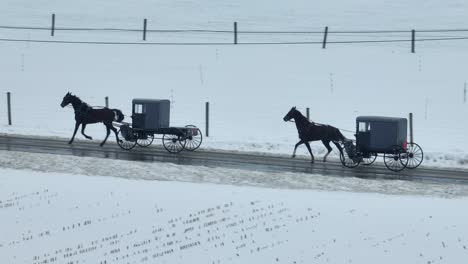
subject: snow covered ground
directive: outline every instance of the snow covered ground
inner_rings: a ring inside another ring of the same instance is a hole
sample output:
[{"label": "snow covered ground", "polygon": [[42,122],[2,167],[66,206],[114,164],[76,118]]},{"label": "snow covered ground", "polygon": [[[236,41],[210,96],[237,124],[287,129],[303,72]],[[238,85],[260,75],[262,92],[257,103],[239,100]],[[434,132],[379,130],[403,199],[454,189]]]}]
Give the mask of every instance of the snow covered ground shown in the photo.
[{"label": "snow covered ground", "polygon": [[355,179],[305,174],[275,174],[250,171],[182,166],[163,163],[146,163],[11,152],[0,152],[0,218],[2,222],[0,230],[0,259],[6,263],[289,263],[462,263],[468,258],[468,232],[466,207],[468,186],[415,183],[411,182]]}]

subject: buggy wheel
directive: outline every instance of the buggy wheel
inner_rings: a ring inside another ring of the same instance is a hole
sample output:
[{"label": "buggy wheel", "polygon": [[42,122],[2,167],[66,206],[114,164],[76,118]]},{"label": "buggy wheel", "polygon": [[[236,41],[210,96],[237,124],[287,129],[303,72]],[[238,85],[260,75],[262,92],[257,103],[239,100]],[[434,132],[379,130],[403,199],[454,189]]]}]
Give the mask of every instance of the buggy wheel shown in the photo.
[{"label": "buggy wheel", "polygon": [[135,147],[135,146],[137,143],[136,139],[136,135],[132,134],[133,133],[131,129],[128,127],[126,127],[122,126],[119,130],[117,136],[118,136],[117,141],[118,145],[123,149],[126,150],[130,150]]},{"label": "buggy wheel", "polygon": [[154,139],[154,134],[144,134],[142,138],[139,137],[137,141],[136,140],[136,144],[142,147],[147,147],[151,145]]},{"label": "buggy wheel", "polygon": [[186,140],[184,139],[182,140],[180,136],[174,135],[164,134],[162,139],[163,145],[166,150],[171,153],[178,153],[182,151],[184,149],[186,144]]},{"label": "buggy wheel", "polygon": [[369,157],[363,157],[362,164],[368,166],[374,163],[377,157],[377,153],[369,153]]},{"label": "buggy wheel", "polygon": [[[346,149],[343,144],[342,150],[340,154],[340,160],[343,166],[350,168],[354,168],[358,166],[359,165],[361,160],[360,159],[359,157],[354,157],[354,159],[350,157],[349,156]],[[355,153],[353,154],[357,155],[357,153]],[[355,152],[354,150],[353,152]]]},{"label": "buggy wheel", "polygon": [[342,151],[344,152],[340,153],[340,160],[343,166],[350,168],[354,168],[358,166],[360,163],[360,161],[358,160],[354,160],[349,157],[346,153],[346,151]]},{"label": "buggy wheel", "polygon": [[202,133],[200,129],[193,125],[187,125],[186,128],[196,128],[196,133],[192,133],[186,138],[187,142],[185,148],[186,149],[190,151],[193,151],[199,148],[202,142],[203,138]]},{"label": "buggy wheel", "polygon": [[390,148],[388,152],[384,154],[384,162],[387,168],[392,171],[397,172],[402,170],[406,167],[408,163],[408,159],[405,151],[401,146],[395,145]]},{"label": "buggy wheel", "polygon": [[407,153],[408,161],[407,168],[411,169],[415,169],[416,168],[422,163],[424,156],[424,154],[421,147],[417,144],[415,143],[408,143]]}]

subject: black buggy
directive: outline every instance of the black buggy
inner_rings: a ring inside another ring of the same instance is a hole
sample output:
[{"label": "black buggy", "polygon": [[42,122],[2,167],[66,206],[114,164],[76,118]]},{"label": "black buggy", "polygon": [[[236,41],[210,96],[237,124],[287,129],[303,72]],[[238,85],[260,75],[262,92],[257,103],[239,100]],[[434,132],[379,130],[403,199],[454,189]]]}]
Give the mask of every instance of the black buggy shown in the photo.
[{"label": "black buggy", "polygon": [[359,164],[370,165],[374,162],[379,154],[383,154],[384,162],[387,168],[393,171],[400,171],[406,168],[413,169],[418,167],[423,162],[423,152],[420,146],[416,143],[407,141],[407,118],[382,117],[374,116],[361,116],[356,118],[356,138],[355,145],[352,140],[344,141],[344,150],[340,155],[341,163],[345,166],[351,168],[357,167]]},{"label": "black buggy", "polygon": [[170,115],[170,100],[142,99],[133,99],[132,104],[132,123],[116,123],[121,128],[118,132],[118,144],[122,149],[129,150],[133,148],[137,145],[141,147],[146,147],[152,144],[156,134],[161,134],[164,148],[171,153],[177,153],[183,150],[195,151],[202,144],[202,134],[199,128],[192,125],[188,125],[184,127],[169,127]]}]

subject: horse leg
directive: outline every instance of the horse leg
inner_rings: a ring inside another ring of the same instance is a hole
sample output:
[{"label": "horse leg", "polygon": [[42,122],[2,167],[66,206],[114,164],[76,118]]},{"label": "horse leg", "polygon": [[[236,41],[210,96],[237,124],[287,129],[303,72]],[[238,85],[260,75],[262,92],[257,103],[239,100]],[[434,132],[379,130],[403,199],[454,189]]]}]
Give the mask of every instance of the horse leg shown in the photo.
[{"label": "horse leg", "polygon": [[80,125],[80,122],[77,121],[75,125],[74,133],[73,133],[72,137],[68,143],[68,144],[72,144],[72,143],[74,140],[74,138]]},{"label": "horse leg", "polygon": [[299,145],[303,144],[305,142],[302,140],[300,140],[295,146],[292,156],[292,158],[295,158],[296,154],[296,151]]},{"label": "horse leg", "polygon": [[311,149],[309,142],[305,141],[307,142],[304,142],[311,156],[311,163],[314,163],[314,156]]},{"label": "horse leg", "polygon": [[323,162],[326,162],[327,156],[331,153],[332,149],[330,145],[330,141],[324,140],[322,140],[323,145],[324,144],[328,151],[325,155],[323,159]]},{"label": "horse leg", "polygon": [[105,143],[106,142],[108,137],[110,133],[110,129],[109,124],[105,123],[104,124],[106,127],[107,132],[106,130],[106,136],[102,143],[100,144],[101,148]]},{"label": "horse leg", "polygon": [[89,136],[84,133],[86,125],[86,123],[83,123],[82,126],[81,132],[83,136],[84,134],[85,138],[92,140],[92,137]]},{"label": "horse leg", "polygon": [[341,155],[343,152],[341,145],[338,143],[340,142],[332,141],[338,149]]},{"label": "horse leg", "polygon": [[118,135],[118,132],[116,128],[112,125],[110,125],[110,129],[115,133],[117,143],[119,143],[120,139],[119,141]]}]

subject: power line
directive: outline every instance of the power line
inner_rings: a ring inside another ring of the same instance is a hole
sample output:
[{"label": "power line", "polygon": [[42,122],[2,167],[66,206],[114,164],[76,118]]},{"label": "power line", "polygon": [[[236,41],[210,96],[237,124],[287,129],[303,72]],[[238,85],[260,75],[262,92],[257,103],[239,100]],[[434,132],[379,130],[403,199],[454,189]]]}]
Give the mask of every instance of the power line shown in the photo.
[{"label": "power line", "polygon": [[[20,39],[16,39],[0,38],[0,41],[9,42],[19,42],[42,43],[69,44],[83,44],[106,45],[153,45],[196,46],[201,46],[230,45],[236,45],[231,42],[171,42],[122,42],[100,41],[77,41],[55,40]],[[377,43],[387,43],[410,42],[413,40],[407,39],[394,39],[392,40],[358,40],[336,41],[328,41],[327,44],[354,44]],[[305,45],[322,44],[322,41],[304,41],[294,42],[239,42],[237,45]],[[423,38],[415,39],[416,42],[441,41],[468,40],[468,37],[454,37],[452,38]]]},{"label": "power line", "polygon": [[[411,30],[338,30],[334,31],[330,30],[328,34],[374,34],[411,33]],[[200,29],[155,29],[151,30],[147,30],[148,32],[163,33],[232,33],[232,30],[222,30]],[[109,31],[132,32],[141,32],[143,29],[119,28],[88,28],[66,27],[55,27],[55,31]],[[257,30],[239,30],[238,33],[247,34],[323,34],[323,31],[279,31]],[[468,32],[468,29],[461,28],[457,29],[425,29],[415,30],[419,33],[436,33],[459,32]],[[50,30],[50,27],[15,26],[3,25],[5,26],[0,26],[0,29],[21,30]]]}]

